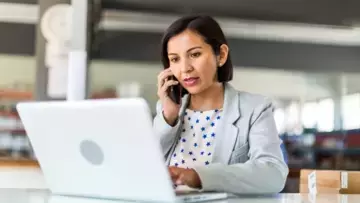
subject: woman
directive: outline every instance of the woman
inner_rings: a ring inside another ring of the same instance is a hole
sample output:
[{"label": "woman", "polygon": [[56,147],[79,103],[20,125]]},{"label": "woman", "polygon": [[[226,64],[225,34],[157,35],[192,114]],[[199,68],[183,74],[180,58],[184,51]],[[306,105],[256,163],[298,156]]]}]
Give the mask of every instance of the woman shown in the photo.
[{"label": "woman", "polygon": [[[205,191],[222,191],[232,193],[244,193],[248,194],[261,193],[277,193],[283,189],[288,172],[288,168],[284,161],[280,147],[281,141],[278,135],[273,116],[273,106],[269,100],[261,96],[235,90],[228,82],[232,80],[233,74],[233,68],[226,39],[218,23],[209,16],[188,16],[175,21],[165,32],[162,42],[162,62],[165,69],[158,76],[158,95],[160,99],[157,105],[157,114],[154,120],[154,130],[160,138],[162,147],[174,185],[185,185]],[[177,90],[181,91],[181,104],[175,102],[169,94]]]}]

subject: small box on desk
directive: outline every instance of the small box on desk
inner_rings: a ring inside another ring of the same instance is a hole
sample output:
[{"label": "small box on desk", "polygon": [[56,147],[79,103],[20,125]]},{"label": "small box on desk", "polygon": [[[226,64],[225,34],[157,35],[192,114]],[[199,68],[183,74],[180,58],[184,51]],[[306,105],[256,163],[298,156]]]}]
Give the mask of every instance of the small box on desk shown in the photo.
[{"label": "small box on desk", "polygon": [[351,171],[329,170],[319,170],[303,169],[300,173],[300,193],[310,193],[319,194],[323,193],[344,194],[360,194],[360,171]]}]

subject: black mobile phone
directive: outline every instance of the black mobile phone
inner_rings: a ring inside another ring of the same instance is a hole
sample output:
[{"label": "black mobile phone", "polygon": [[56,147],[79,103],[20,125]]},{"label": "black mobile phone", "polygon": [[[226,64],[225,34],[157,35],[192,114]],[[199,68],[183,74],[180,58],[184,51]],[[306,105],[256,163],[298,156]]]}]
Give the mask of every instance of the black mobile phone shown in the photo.
[{"label": "black mobile phone", "polygon": [[[171,99],[177,104],[180,104],[181,103],[182,91],[182,86],[179,84],[175,85],[173,85],[169,87],[167,91],[170,98]],[[177,81],[177,79],[173,76],[172,76],[168,78],[170,79],[168,80],[173,80]]]}]

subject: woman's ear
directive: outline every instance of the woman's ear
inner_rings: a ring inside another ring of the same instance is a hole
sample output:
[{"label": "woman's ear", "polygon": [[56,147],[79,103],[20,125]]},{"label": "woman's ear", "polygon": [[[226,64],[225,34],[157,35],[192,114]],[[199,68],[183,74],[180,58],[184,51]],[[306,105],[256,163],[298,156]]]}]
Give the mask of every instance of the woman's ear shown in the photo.
[{"label": "woman's ear", "polygon": [[229,48],[226,44],[222,44],[220,47],[220,49],[218,57],[218,65],[219,67],[223,66],[226,62],[228,57],[229,49]]}]

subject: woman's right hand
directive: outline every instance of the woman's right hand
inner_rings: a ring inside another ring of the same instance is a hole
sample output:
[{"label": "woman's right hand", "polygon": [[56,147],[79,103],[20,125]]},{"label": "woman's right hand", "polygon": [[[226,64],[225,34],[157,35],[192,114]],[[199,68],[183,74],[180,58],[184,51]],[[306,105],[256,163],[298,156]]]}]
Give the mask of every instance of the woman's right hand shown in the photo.
[{"label": "woman's right hand", "polygon": [[174,126],[176,121],[177,121],[180,108],[180,105],[176,104],[169,96],[167,92],[168,88],[169,88],[173,85],[176,85],[180,82],[173,80],[168,80],[169,77],[174,75],[173,74],[170,69],[171,68],[168,68],[164,70],[158,75],[158,93],[157,91],[158,96],[161,101],[163,109],[163,115],[166,121],[169,125]]}]

